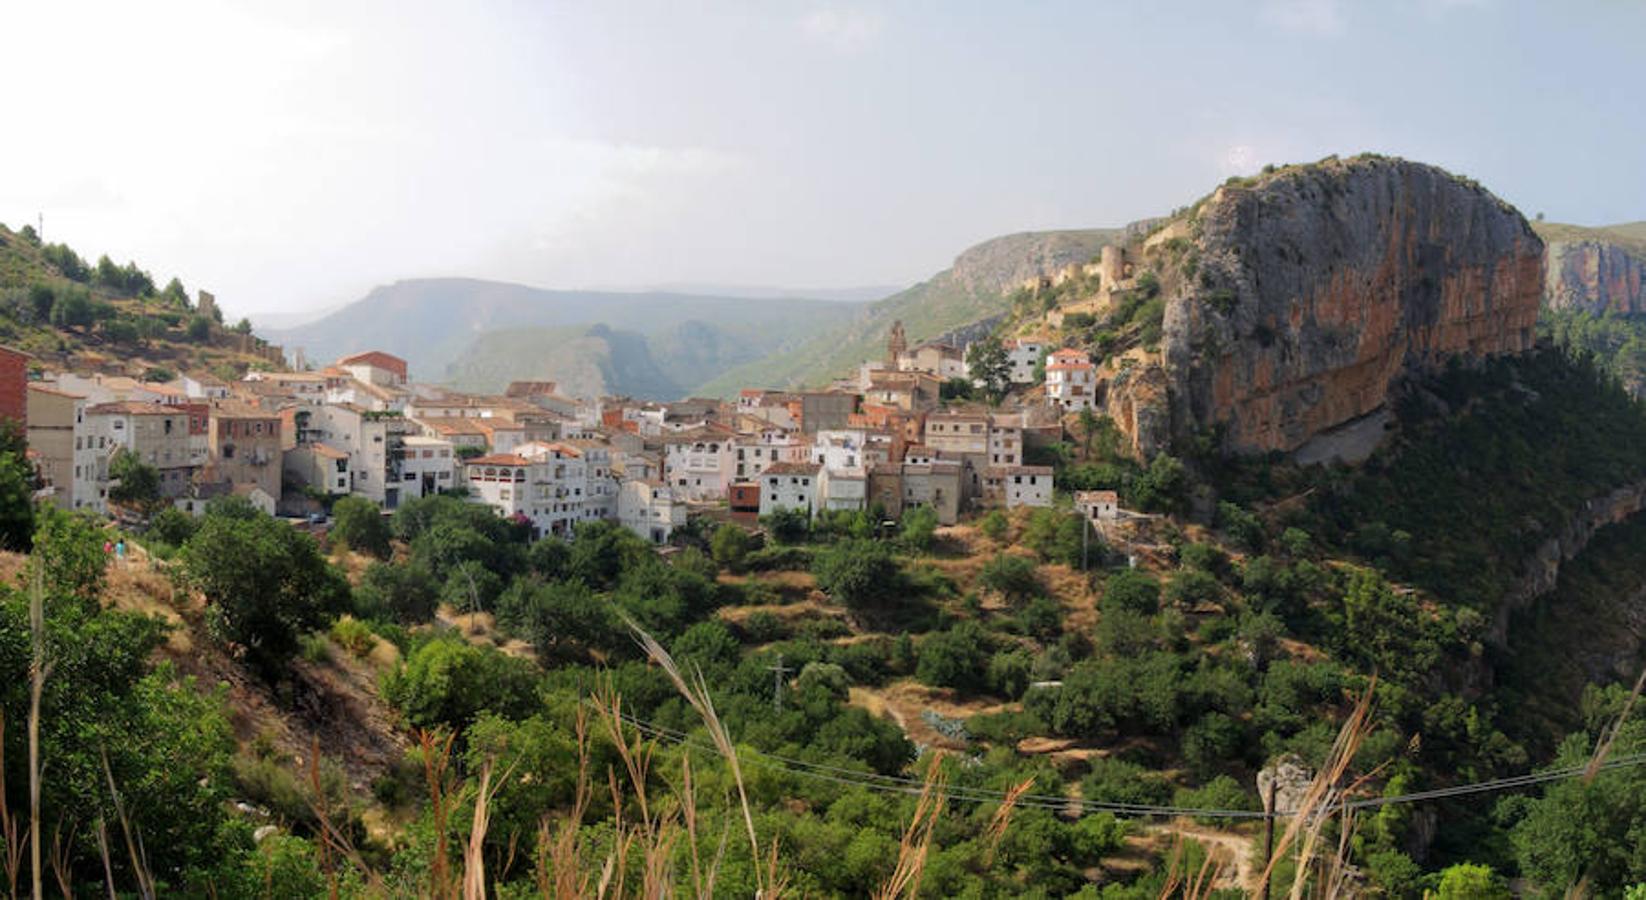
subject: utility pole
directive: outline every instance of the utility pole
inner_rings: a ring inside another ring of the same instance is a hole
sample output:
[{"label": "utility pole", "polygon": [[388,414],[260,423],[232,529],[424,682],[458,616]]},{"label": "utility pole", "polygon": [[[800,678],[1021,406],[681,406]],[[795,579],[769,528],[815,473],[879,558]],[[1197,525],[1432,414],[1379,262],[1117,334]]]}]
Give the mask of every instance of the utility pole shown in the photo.
[{"label": "utility pole", "polygon": [[783,656],[780,652],[777,657],[776,664],[768,668],[774,672],[774,710],[780,712],[782,707],[782,693],[785,680],[784,676],[793,670],[783,666]]},{"label": "utility pole", "polygon": [[1265,805],[1265,869],[1263,878],[1262,891],[1263,900],[1270,900],[1270,889],[1269,866],[1272,862],[1273,856],[1274,838],[1276,779],[1272,779],[1269,785]]}]

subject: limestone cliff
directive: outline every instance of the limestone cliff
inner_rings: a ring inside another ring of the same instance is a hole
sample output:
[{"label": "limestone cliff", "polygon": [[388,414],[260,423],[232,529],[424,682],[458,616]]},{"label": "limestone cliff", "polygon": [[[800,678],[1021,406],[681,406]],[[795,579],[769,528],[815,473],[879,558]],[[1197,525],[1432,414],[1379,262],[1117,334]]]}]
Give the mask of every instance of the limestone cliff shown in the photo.
[{"label": "limestone cliff", "polygon": [[1646,314],[1646,242],[1629,240],[1627,236],[1602,229],[1577,228],[1572,226],[1539,227],[1548,242],[1545,301],[1551,308],[1580,310],[1598,315],[1603,313]]},{"label": "limestone cliff", "polygon": [[1187,214],[1184,238],[1157,242],[1143,250],[1142,267],[1159,272],[1166,304],[1160,349],[1143,365],[1160,369],[1164,379],[1137,373],[1112,382],[1105,402],[1122,426],[1150,423],[1131,433],[1140,452],[1161,449],[1160,411],[1139,416],[1138,407],[1168,403],[1170,432],[1179,437],[1222,425],[1228,451],[1241,452],[1292,451],[1319,433],[1379,410],[1403,375],[1444,367],[1453,357],[1477,358],[1531,348],[1543,284],[1543,244],[1520,213],[1482,188],[1431,166],[1391,159],[1364,157],[1285,168],[1255,179],[1226,184]]}]

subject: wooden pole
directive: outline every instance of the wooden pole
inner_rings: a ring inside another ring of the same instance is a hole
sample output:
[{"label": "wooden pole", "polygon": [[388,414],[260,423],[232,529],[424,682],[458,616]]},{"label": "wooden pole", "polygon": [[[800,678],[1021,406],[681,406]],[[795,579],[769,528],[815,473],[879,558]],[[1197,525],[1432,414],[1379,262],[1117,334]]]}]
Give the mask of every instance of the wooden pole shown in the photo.
[{"label": "wooden pole", "polygon": [[1267,792],[1265,807],[1265,842],[1264,863],[1265,867],[1262,886],[1262,894],[1263,900],[1270,900],[1270,889],[1269,866],[1272,862],[1274,849],[1274,827],[1276,814],[1275,803],[1276,783],[1272,779]]}]

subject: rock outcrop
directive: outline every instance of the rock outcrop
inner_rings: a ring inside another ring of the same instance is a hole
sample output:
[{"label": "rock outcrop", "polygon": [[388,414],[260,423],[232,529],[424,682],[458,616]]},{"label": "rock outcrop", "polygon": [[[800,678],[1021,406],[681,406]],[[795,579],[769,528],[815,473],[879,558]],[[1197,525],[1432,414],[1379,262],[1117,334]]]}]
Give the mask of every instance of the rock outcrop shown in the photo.
[{"label": "rock outcrop", "polygon": [[1646,254],[1626,245],[1597,237],[1573,241],[1552,239],[1548,242],[1545,299],[1550,308],[1580,310],[1597,315],[1609,312],[1619,314],[1646,314]]},{"label": "rock outcrop", "polygon": [[[1402,376],[1442,368],[1455,357],[1474,359],[1531,349],[1543,285],[1543,243],[1517,211],[1482,188],[1431,166],[1390,159],[1363,157],[1288,168],[1240,183],[1226,184],[1188,214],[1188,239],[1162,242],[1145,253],[1144,266],[1159,271],[1166,300],[1164,328],[1157,364],[1165,375],[1172,435],[1182,437],[1221,425],[1227,450],[1235,452],[1293,451],[1317,434],[1381,409]],[[1105,400],[1108,407],[1143,402],[1120,384]],[[1155,434],[1133,433],[1134,444],[1145,454],[1161,448]],[[1157,420],[1130,410],[1119,422]],[[1154,379],[1132,375],[1134,384],[1152,384]]]}]

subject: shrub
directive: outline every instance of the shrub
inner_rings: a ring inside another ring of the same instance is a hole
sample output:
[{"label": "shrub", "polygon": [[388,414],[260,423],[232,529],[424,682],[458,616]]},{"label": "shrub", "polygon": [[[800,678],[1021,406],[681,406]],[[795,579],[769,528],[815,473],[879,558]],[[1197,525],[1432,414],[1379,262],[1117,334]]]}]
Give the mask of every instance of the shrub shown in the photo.
[{"label": "shrub", "polygon": [[1191,569],[1182,569],[1174,573],[1165,591],[1165,598],[1168,603],[1178,606],[1190,607],[1205,603],[1215,602],[1221,594],[1221,588],[1215,577],[1204,571]]},{"label": "shrub", "polygon": [[1030,682],[1033,665],[1033,659],[1026,650],[1019,649],[995,653],[988,662],[987,681],[989,689],[1000,696],[1013,700],[1019,698],[1027,689]]},{"label": "shrub", "polygon": [[978,523],[979,530],[990,539],[997,541],[1003,540],[1006,536],[1009,528],[1009,519],[1003,511],[996,509],[990,511],[981,518]]},{"label": "shrub", "polygon": [[899,594],[899,570],[895,560],[882,543],[864,539],[849,539],[831,546],[817,554],[811,567],[819,588],[839,602],[854,610],[861,611],[877,602],[895,597]]},{"label": "shrub", "polygon": [[900,520],[899,537],[904,546],[914,553],[928,553],[932,547],[938,522],[937,512],[929,506],[916,506],[905,510]]},{"label": "shrub", "polygon": [[986,646],[986,635],[977,623],[967,619],[947,631],[930,634],[920,643],[916,678],[924,683],[936,687],[948,687],[964,691],[976,691],[984,686],[986,668],[989,658]]},{"label": "shrub", "polygon": [[1160,587],[1156,579],[1134,569],[1123,569],[1109,576],[1104,584],[1102,604],[1105,611],[1119,609],[1152,616],[1159,609]]},{"label": "shrub", "polygon": [[494,649],[474,646],[456,637],[433,639],[416,650],[384,680],[384,696],[405,714],[413,725],[428,728],[439,726],[462,729],[484,711],[516,718],[528,712],[534,701],[535,680],[530,662],[508,656]]},{"label": "shrub", "polygon": [[1261,521],[1252,513],[1235,504],[1225,501],[1218,504],[1218,518],[1219,524],[1241,548],[1251,552],[1261,552],[1266,542],[1266,535]]},{"label": "shrub", "polygon": [[715,563],[730,572],[742,572],[747,557],[754,545],[753,537],[742,528],[733,524],[727,523],[721,525],[714,531],[710,540],[710,550]]},{"label": "shrub", "polygon": [[778,509],[762,518],[762,524],[775,541],[781,544],[794,544],[802,542],[809,536],[811,524],[806,512],[798,509]]},{"label": "shrub", "polygon": [[375,635],[365,623],[346,615],[339,618],[333,625],[330,632],[332,640],[356,657],[367,655],[375,644]]},{"label": "shrub", "polygon": [[1039,593],[1041,587],[1035,563],[1026,557],[1008,554],[1001,552],[983,565],[977,576],[978,585],[1001,595],[1014,607],[1020,606]]},{"label": "shrub", "polygon": [[1078,516],[1067,511],[1051,508],[1041,508],[1033,511],[1020,539],[1020,543],[1037,553],[1043,560],[1077,566],[1081,562],[1083,520]]},{"label": "shrub", "polygon": [[390,554],[391,529],[378,507],[365,497],[347,496],[337,500],[332,509],[333,523],[330,534],[352,549],[385,560]]},{"label": "shrub", "polygon": [[433,620],[439,601],[438,585],[425,567],[418,563],[397,564],[374,562],[368,566],[354,592],[354,608],[357,616],[370,620],[388,620],[406,624],[418,624]]},{"label": "shrub", "polygon": [[[1200,787],[1192,789],[1180,789],[1174,794],[1173,805],[1192,809],[1257,811],[1261,808],[1253,794],[1245,790],[1238,781],[1227,775],[1219,775]],[[1196,821],[1206,825],[1216,826],[1225,821],[1215,817],[1196,817]]]}]

